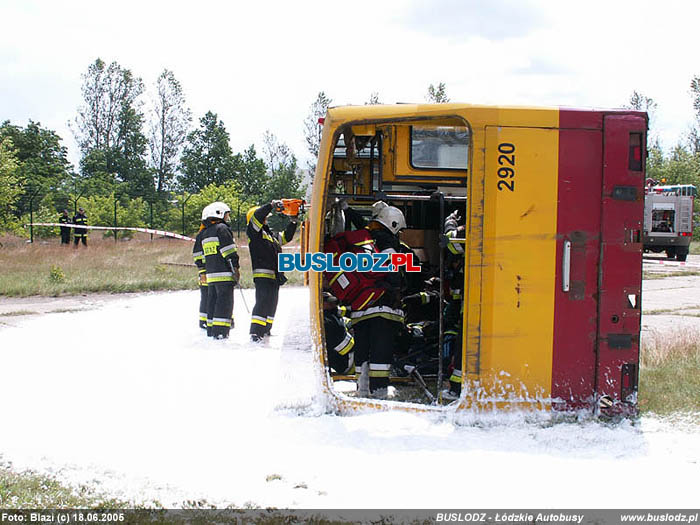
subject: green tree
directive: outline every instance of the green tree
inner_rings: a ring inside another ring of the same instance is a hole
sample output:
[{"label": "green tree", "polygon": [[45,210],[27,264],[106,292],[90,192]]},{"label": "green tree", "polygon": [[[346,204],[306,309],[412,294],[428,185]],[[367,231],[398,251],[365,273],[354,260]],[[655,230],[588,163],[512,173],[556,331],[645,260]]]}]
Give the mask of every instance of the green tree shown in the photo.
[{"label": "green tree", "polygon": [[180,232],[182,228],[182,218],[184,209],[185,224],[184,231],[186,235],[193,235],[197,232],[201,219],[201,213],[204,207],[215,201],[225,202],[231,209],[231,225],[235,230],[238,226],[237,221],[239,208],[242,216],[239,226],[244,230],[245,214],[248,209],[258,203],[247,195],[242,193],[234,181],[228,181],[220,185],[212,184],[203,187],[200,192],[193,194],[186,193],[175,195],[175,207],[171,208],[168,222],[166,227],[169,231]]},{"label": "green tree", "polygon": [[650,150],[653,145],[660,147],[658,143],[658,137],[655,131],[656,114],[658,106],[654,99],[634,90],[630,96],[628,104],[622,106],[628,109],[632,109],[638,111],[643,111],[647,112],[649,120],[648,126],[649,128],[647,140]]},{"label": "green tree", "polygon": [[156,84],[157,95],[153,104],[150,131],[150,164],[155,173],[156,181],[156,190],[159,193],[172,187],[179,161],[179,156],[186,139],[191,120],[191,111],[186,105],[185,97],[180,83],[175,77],[173,72],[165,69],[158,78]]},{"label": "green tree", "polygon": [[692,99],[695,122],[691,127],[688,134],[688,140],[692,153],[696,155],[700,155],[700,77],[694,76],[691,81],[690,86],[690,91]]},{"label": "green tree", "polygon": [[318,93],[316,100],[311,105],[309,109],[309,113],[304,121],[304,135],[308,150],[311,155],[312,160],[308,162],[308,168],[313,172],[315,168],[320,146],[321,126],[318,119],[324,118],[332,101],[323,91]]},{"label": "green tree", "polygon": [[231,179],[239,167],[241,160],[233,155],[229,142],[229,135],[223,123],[214,112],[208,111],[200,120],[200,127],[188,134],[181,160],[181,173],[179,181],[180,187],[186,191],[196,193],[209,184],[221,185]]},{"label": "green tree", "polygon": [[274,134],[267,130],[263,138],[266,162],[270,174],[263,198],[263,202],[281,198],[302,198],[306,189],[302,185],[302,176],[298,169],[296,157],[285,143],[279,141]]},{"label": "green tree", "polygon": [[450,100],[447,96],[446,86],[444,82],[439,82],[436,87],[432,84],[429,85],[428,90],[426,97],[426,100],[433,103],[446,103],[450,101]]},{"label": "green tree", "polygon": [[267,169],[264,160],[258,157],[254,145],[251,145],[241,156],[241,160],[237,179],[241,194],[253,202],[258,202],[265,194],[268,183]]},{"label": "green tree", "polygon": [[66,148],[61,145],[61,138],[54,131],[42,128],[40,124],[30,120],[26,127],[15,126],[6,121],[0,126],[0,140],[5,138],[9,140],[14,151],[17,164],[16,176],[24,189],[21,193],[15,211],[17,218],[25,212],[28,205],[28,194],[48,195],[58,198],[62,191],[66,190],[71,180],[72,165],[68,162]]},{"label": "green tree", "polygon": [[22,190],[20,178],[17,174],[19,165],[10,138],[0,136],[0,228],[4,230],[9,228],[13,215],[14,210]]},{"label": "green tree", "polygon": [[123,184],[131,196],[151,194],[154,187],[152,175],[147,168],[145,160],[147,140],[143,132],[144,117],[140,98],[144,90],[143,81],[114,61],[108,66],[98,57],[83,76],[82,94],[84,99],[72,126],[74,134],[82,153],[81,174],[91,191],[105,191],[105,183],[114,180]]},{"label": "green tree", "polygon": [[699,177],[700,171],[700,158],[689,151],[683,145],[678,144],[673,149],[664,163],[661,172],[661,178],[656,180],[666,179],[664,184],[693,184],[700,187],[700,181]]}]

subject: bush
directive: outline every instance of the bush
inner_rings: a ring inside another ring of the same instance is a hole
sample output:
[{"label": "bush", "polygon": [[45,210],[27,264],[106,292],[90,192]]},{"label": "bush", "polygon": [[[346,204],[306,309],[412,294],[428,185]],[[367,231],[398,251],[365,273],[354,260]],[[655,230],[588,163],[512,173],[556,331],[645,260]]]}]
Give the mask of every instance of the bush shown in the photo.
[{"label": "bush", "polygon": [[59,284],[65,282],[66,277],[64,272],[61,267],[57,266],[52,266],[49,275],[49,280],[53,283]]}]

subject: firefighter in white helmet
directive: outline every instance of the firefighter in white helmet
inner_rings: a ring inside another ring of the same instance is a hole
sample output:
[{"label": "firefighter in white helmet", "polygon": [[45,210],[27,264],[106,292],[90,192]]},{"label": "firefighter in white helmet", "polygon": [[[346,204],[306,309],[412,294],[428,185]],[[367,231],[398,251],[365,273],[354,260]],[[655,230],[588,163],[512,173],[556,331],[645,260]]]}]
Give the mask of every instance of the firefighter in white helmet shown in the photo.
[{"label": "firefighter in white helmet", "polygon": [[[389,394],[389,380],[396,335],[403,324],[404,318],[400,297],[401,279],[398,272],[387,272],[380,284],[387,289],[379,300],[362,309],[355,310],[350,313],[355,341],[355,362],[358,373],[358,395],[365,396],[369,394],[377,398],[386,398]],[[397,207],[374,203],[372,217],[366,227],[370,232],[377,250],[382,253],[390,254],[399,252],[399,232],[407,226],[403,213]],[[352,223],[356,224],[361,221],[359,214],[350,208],[345,209]]]},{"label": "firefighter in white helmet", "polygon": [[207,329],[208,290],[204,253],[202,245],[202,241],[206,227],[205,220],[207,219],[206,215],[207,209],[203,208],[200,226],[195,239],[193,250],[193,260],[198,269],[198,281],[200,293],[199,310],[198,319],[199,327],[203,329]]},{"label": "firefighter in white helmet", "polygon": [[233,295],[234,287],[239,279],[239,259],[235,242],[228,221],[230,217],[230,209],[224,202],[214,202],[204,208],[202,215],[205,228],[202,233],[201,241],[206,273],[206,281],[208,290],[207,317],[207,334],[217,339],[227,339],[234,323],[233,318]]}]

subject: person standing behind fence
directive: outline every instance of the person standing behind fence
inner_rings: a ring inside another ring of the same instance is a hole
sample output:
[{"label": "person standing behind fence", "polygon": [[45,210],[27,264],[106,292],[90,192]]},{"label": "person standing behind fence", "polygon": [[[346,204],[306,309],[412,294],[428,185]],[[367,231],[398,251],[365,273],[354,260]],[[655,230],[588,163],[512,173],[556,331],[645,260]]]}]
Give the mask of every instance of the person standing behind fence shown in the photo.
[{"label": "person standing behind fence", "polygon": [[[61,240],[61,245],[70,245],[71,227],[69,226],[60,226]],[[58,221],[61,224],[71,224],[71,219],[68,214],[68,210],[64,209]]]},{"label": "person standing behind fence", "polygon": [[80,241],[85,246],[87,246],[87,229],[85,228],[78,227],[78,225],[87,226],[88,222],[87,217],[82,207],[80,207],[75,215],[72,220],[74,227],[74,244],[76,247]]}]

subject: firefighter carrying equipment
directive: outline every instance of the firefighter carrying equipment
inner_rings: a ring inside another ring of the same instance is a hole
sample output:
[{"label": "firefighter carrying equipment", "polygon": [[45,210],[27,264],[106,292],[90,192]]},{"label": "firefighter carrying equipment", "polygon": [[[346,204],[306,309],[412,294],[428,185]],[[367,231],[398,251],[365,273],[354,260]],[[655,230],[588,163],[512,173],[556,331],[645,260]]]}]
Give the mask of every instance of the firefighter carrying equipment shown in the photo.
[{"label": "firefighter carrying equipment", "polygon": [[[369,380],[369,390],[372,395],[388,387],[396,334],[403,323],[404,316],[399,303],[401,280],[399,272],[381,272],[381,278],[375,280],[373,287],[380,288],[382,292],[378,299],[371,298],[364,305],[360,305],[351,312],[352,326],[354,330],[356,370],[362,370],[365,363]],[[398,231],[406,226],[405,218],[399,209],[391,206],[380,207],[376,217],[372,219],[368,226],[345,234],[363,235],[363,243],[370,239],[372,243],[361,244],[381,253],[398,253],[399,249]],[[347,217],[355,226],[364,225],[365,221],[356,211],[349,207],[345,211]],[[361,371],[357,378],[359,386],[365,381],[364,375]],[[325,251],[330,251],[326,242]],[[364,272],[355,272],[356,277]]]},{"label": "firefighter carrying equipment", "polygon": [[[385,274],[378,272],[346,272],[342,271],[336,272],[324,272],[324,277],[327,281],[333,295],[345,304],[349,305],[354,310],[361,310],[369,307],[375,303],[382,297],[386,290],[377,283]],[[371,254],[377,252],[373,239],[369,231],[363,228],[358,230],[340,232],[325,243],[324,252],[333,254],[333,263],[337,264],[342,253],[367,253]]]},{"label": "firefighter carrying equipment", "polygon": [[272,231],[265,221],[272,209],[273,204],[269,203],[255,209],[250,216],[246,231],[249,238],[249,246],[254,279],[263,278],[275,280],[284,280],[279,277],[284,275],[278,271],[277,256],[282,251],[281,246],[291,241],[296,231],[297,225],[296,221],[292,220],[281,234]]},{"label": "firefighter carrying equipment", "polygon": [[448,291],[448,303],[444,310],[445,324],[445,336],[443,354],[450,355],[453,369],[449,379],[450,386],[449,391],[453,396],[460,397],[462,381],[462,347],[464,300],[463,294],[464,276],[464,247],[450,239],[455,239],[459,234],[461,221],[458,209],[445,218],[444,227],[445,234],[449,241],[447,245],[448,253],[447,262],[448,268],[445,285]]},{"label": "firefighter carrying equipment", "polygon": [[247,214],[250,218],[247,225],[246,232],[249,239],[249,249],[256,292],[256,303],[253,309],[250,328],[250,334],[258,338],[269,334],[273,323],[278,301],[279,288],[286,280],[284,274],[278,271],[278,255],[282,250],[281,246],[292,240],[298,224],[293,219],[281,234],[273,231],[266,222],[267,217],[275,206],[278,210],[282,201],[273,201],[251,210]]},{"label": "firefighter carrying equipment", "polygon": [[403,213],[397,208],[393,206],[385,206],[380,209],[377,214],[377,215],[371,219],[381,224],[389,230],[392,234],[396,235],[402,229],[406,229],[406,222]]}]

